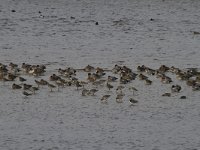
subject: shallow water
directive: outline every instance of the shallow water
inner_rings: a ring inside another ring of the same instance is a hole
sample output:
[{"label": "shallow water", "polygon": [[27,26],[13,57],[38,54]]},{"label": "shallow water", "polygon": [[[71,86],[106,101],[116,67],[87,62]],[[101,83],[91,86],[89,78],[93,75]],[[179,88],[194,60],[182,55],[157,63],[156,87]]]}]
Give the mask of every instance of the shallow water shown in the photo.
[{"label": "shallow water", "polygon": [[[200,48],[200,35],[193,35],[193,31],[199,31],[200,19],[200,2],[196,0],[189,1],[183,0],[179,2],[155,0],[147,1],[143,0],[105,1],[89,0],[81,1],[77,0],[69,1],[60,0],[56,1],[50,0],[39,1],[21,0],[17,1],[1,0],[0,7],[0,62],[7,64],[11,61],[20,65],[23,62],[37,64],[47,64],[47,73],[41,77],[47,79],[50,74],[57,71],[54,69],[69,67],[82,68],[89,64],[96,67],[111,68],[116,64],[126,65],[135,71],[138,65],[144,64],[155,69],[162,64],[169,66],[173,65],[180,68],[195,67],[199,68]],[[194,92],[182,82],[176,80],[175,83],[182,85],[183,89],[180,93],[169,98],[160,96],[168,91],[171,85],[163,85],[155,77],[150,78],[155,82],[150,86],[146,86],[138,79],[126,86],[135,85],[139,90],[135,97],[140,102],[136,105],[131,107],[127,99],[132,95],[127,89],[124,103],[118,105],[115,101],[115,90],[108,93],[112,95],[107,105],[103,105],[98,101],[107,90],[102,89],[93,97],[82,97],[81,92],[72,87],[62,89],[51,93],[48,88],[43,88],[33,96],[26,98],[18,91],[11,90],[11,83],[0,83],[0,148],[22,150],[33,149],[37,150],[86,149],[96,150],[105,149],[150,149],[159,150],[163,149],[180,150],[192,150],[200,148],[199,135],[200,114],[199,109],[199,92]],[[25,76],[31,84],[35,80],[31,77]],[[185,94],[188,98],[182,101],[178,98]],[[81,74],[82,79],[87,74]],[[37,12],[41,11],[42,16]],[[17,12],[12,12],[13,8]],[[98,21],[99,25],[94,24]]]}]

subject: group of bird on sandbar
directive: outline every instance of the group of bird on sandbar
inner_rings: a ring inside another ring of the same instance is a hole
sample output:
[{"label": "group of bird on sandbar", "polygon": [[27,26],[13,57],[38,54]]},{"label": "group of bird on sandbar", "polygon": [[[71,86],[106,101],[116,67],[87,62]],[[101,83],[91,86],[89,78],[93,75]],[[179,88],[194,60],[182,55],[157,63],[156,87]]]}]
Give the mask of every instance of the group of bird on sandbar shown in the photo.
[{"label": "group of bird on sandbar", "polygon": [[[171,84],[170,92],[163,93],[162,96],[170,97],[174,93],[179,93],[182,89],[181,85],[176,84],[172,84],[175,82],[167,75],[170,73],[175,75],[177,80],[180,80],[186,83],[187,86],[192,88],[193,91],[200,91],[200,73],[197,68],[189,68],[183,69],[177,68],[173,66],[169,67],[165,65],[161,65],[158,69],[153,69],[148,67],[144,65],[137,66],[136,70],[134,71],[130,68],[124,65],[120,65],[116,64],[113,68],[109,69],[88,65],[81,69],[77,69],[70,67],[60,68],[56,69],[55,73],[48,75],[46,73],[47,66],[42,64],[43,65],[37,65],[25,63],[22,63],[21,66],[12,62],[7,64],[0,63],[0,81],[2,81],[4,86],[7,82],[11,83],[10,85],[13,90],[22,90],[22,94],[26,97],[36,94],[42,88],[48,87],[50,92],[55,92],[67,87],[74,87],[75,90],[80,91],[83,97],[90,96],[95,96],[97,92],[103,89],[108,91],[105,95],[102,95],[99,101],[104,104],[107,104],[109,99],[111,98],[111,94],[114,95],[115,93],[115,101],[118,103],[123,103],[125,94],[125,88],[133,94],[129,95],[128,99],[131,105],[138,103],[134,96],[138,89],[131,84],[134,80],[138,80],[143,81],[146,86],[151,86],[153,82],[149,77],[154,76],[163,84]],[[80,72],[85,72],[86,76],[83,81],[76,75]],[[29,84],[28,79],[33,76],[34,84]],[[180,99],[186,99],[186,96],[181,96]],[[44,75],[48,77],[48,79],[43,79]],[[16,81],[20,82],[17,85]],[[115,83],[115,87],[113,83]]]}]

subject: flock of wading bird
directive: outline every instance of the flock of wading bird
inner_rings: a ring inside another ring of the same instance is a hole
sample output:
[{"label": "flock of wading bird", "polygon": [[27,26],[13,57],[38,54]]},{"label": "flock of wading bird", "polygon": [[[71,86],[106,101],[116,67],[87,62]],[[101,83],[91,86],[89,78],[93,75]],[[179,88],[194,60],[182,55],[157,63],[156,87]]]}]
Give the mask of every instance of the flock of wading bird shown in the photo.
[{"label": "flock of wading bird", "polygon": [[[176,79],[185,81],[187,85],[191,87],[194,92],[200,90],[200,73],[197,68],[180,69],[173,66],[169,67],[162,65],[157,69],[152,69],[148,67],[143,65],[137,67],[137,73],[133,72],[129,67],[125,66],[121,66],[116,64],[111,70],[105,69],[99,67],[95,67],[88,65],[82,69],[75,69],[70,67],[63,69],[59,68],[55,73],[50,75],[48,80],[42,79],[46,71],[46,65],[31,65],[26,63],[22,63],[21,67],[11,62],[7,65],[0,63],[0,81],[4,82],[14,82],[11,87],[13,90],[17,90],[22,89],[22,94],[26,97],[30,96],[36,93],[41,87],[47,86],[52,93],[53,89],[60,91],[58,89],[63,88],[70,86],[74,86],[78,90],[82,90],[81,95],[84,96],[95,96],[95,93],[99,91],[99,87],[106,87],[109,91],[116,90],[116,103],[122,103],[125,95],[124,90],[127,84],[131,82],[136,79],[143,81],[147,85],[151,85],[152,83],[148,76],[155,76],[164,84],[171,84],[171,92],[167,93],[163,93],[162,96],[170,97],[172,93],[177,93],[181,91],[182,87],[177,84],[173,84],[172,78],[166,75],[169,72],[176,75]],[[77,78],[76,74],[81,71],[87,72],[87,79],[83,81]],[[35,84],[27,84],[27,79],[23,76],[27,76],[26,75],[34,77]],[[103,95],[101,99],[100,98],[101,103],[107,103],[111,95],[107,94],[108,95]],[[128,99],[131,105],[139,102],[132,97]],[[138,89],[132,86],[127,88],[134,94]],[[111,82],[117,82],[118,86],[114,87]],[[96,88],[88,89],[87,90],[86,85],[90,85],[90,87],[94,87]],[[185,99],[187,96],[181,96],[180,99]],[[112,72],[113,74],[112,76],[107,74],[108,72]],[[14,81],[19,81],[20,83],[18,84]],[[42,78],[39,81],[38,77]]]}]

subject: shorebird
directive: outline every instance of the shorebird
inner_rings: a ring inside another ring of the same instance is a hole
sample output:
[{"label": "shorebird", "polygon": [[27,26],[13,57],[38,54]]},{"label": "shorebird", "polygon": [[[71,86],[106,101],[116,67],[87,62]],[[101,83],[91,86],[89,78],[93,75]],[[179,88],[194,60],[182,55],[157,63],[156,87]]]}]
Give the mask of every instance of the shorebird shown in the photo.
[{"label": "shorebird", "polygon": [[89,95],[89,90],[85,89],[83,89],[82,92],[82,96],[86,96]]},{"label": "shorebird", "polygon": [[192,89],[194,91],[199,91],[200,89],[200,84],[198,83],[194,85],[193,84]]},{"label": "shorebird", "polygon": [[12,85],[12,89],[21,89],[23,87],[17,84],[13,83]]},{"label": "shorebird", "polygon": [[70,81],[65,81],[65,85],[67,86],[71,86],[72,84],[72,82]]},{"label": "shorebird", "polygon": [[91,91],[90,89],[88,95],[94,96],[94,94],[99,90],[95,89],[91,89]]},{"label": "shorebird", "polygon": [[96,70],[96,72],[100,72],[103,73],[104,71],[104,69],[99,67],[97,67]]},{"label": "shorebird", "polygon": [[126,66],[124,66],[121,68],[121,72],[130,73],[132,72],[132,70]]},{"label": "shorebird", "polygon": [[113,85],[112,85],[107,82],[107,84],[106,85],[109,90],[113,88]]},{"label": "shorebird", "polygon": [[102,104],[103,103],[107,103],[108,98],[112,95],[104,95],[101,99]]},{"label": "shorebird", "polygon": [[117,80],[119,78],[112,76],[108,76],[107,82],[108,81],[109,82],[113,82]]},{"label": "shorebird", "polygon": [[186,73],[181,72],[176,74],[176,78],[180,80],[189,80],[190,76],[191,78],[192,76]]},{"label": "shorebird", "polygon": [[58,92],[60,87],[64,88],[65,82],[64,80],[58,79],[60,80],[56,80],[55,82],[58,88]]},{"label": "shorebird", "polygon": [[200,83],[200,76],[198,76],[200,75],[196,76],[196,80],[195,78],[196,82]]},{"label": "shorebird", "polygon": [[51,81],[56,81],[62,78],[60,77],[55,74],[54,74],[50,76],[49,79]]},{"label": "shorebird", "polygon": [[84,88],[87,83],[88,85],[88,82],[84,81],[79,81],[83,88]]},{"label": "shorebird", "polygon": [[142,74],[139,74],[138,76],[139,80],[144,80],[148,79],[148,77]]},{"label": "shorebird", "polygon": [[146,68],[145,71],[148,75],[155,75],[156,70],[150,68]]},{"label": "shorebird", "polygon": [[60,68],[58,69],[58,73],[62,75],[63,77],[70,78],[71,76],[75,76],[76,74],[76,70],[73,68],[70,67],[66,69],[62,69]]},{"label": "shorebird", "polygon": [[173,92],[180,92],[181,88],[181,86],[179,85],[172,85],[171,90]]},{"label": "shorebird", "polygon": [[172,79],[171,78],[167,76],[163,76],[162,78],[161,76],[161,82],[167,84],[168,84],[172,82]]},{"label": "shorebird", "polygon": [[3,77],[2,80],[4,82],[11,81],[13,80],[6,79],[8,78]]},{"label": "shorebird", "polygon": [[77,82],[76,80],[75,86],[77,87],[77,91],[79,87],[83,87],[78,80]]},{"label": "shorebird", "polygon": [[0,72],[0,81],[3,80],[4,76],[4,74]]},{"label": "shorebird", "polygon": [[189,86],[194,86],[196,84],[196,80],[190,79],[186,81],[186,84]]},{"label": "shorebird", "polygon": [[7,74],[8,72],[7,66],[1,63],[0,64],[0,72],[3,74]]},{"label": "shorebird", "polygon": [[162,96],[170,97],[171,95],[171,93],[166,93],[162,94]]},{"label": "shorebird", "polygon": [[17,76],[10,73],[8,73],[7,78],[8,80],[13,81],[17,78]]},{"label": "shorebird", "polygon": [[143,65],[142,66],[138,66],[137,69],[138,72],[145,72],[145,70],[147,67]]},{"label": "shorebird", "polygon": [[32,86],[33,85],[27,84],[24,83],[23,86],[23,90],[29,90]]},{"label": "shorebird", "polygon": [[39,82],[41,81],[35,80],[35,82],[39,88],[40,85],[43,85]]},{"label": "shorebird", "polygon": [[100,78],[104,76],[105,75],[107,74],[103,71],[99,70],[96,71],[96,77],[97,75],[99,79]]},{"label": "shorebird", "polygon": [[164,65],[161,65],[159,69],[157,70],[164,73],[168,71],[170,68]]},{"label": "shorebird", "polygon": [[192,31],[193,34],[196,35],[200,35],[200,32],[196,31]]},{"label": "shorebird", "polygon": [[32,93],[29,93],[25,91],[23,91],[22,94],[26,96],[26,97],[32,95]]},{"label": "shorebird", "polygon": [[145,82],[146,85],[151,85],[152,83],[152,81],[148,79],[146,79]]},{"label": "shorebird", "polygon": [[34,95],[36,90],[37,91],[40,89],[37,87],[33,87],[33,86],[29,89],[32,93],[33,92]]},{"label": "shorebird", "polygon": [[133,92],[133,96],[134,94],[134,92],[137,91],[139,91],[134,87],[129,87],[129,90]]},{"label": "shorebird", "polygon": [[21,68],[24,73],[28,74],[31,69],[31,65],[30,64],[22,63]]},{"label": "shorebird", "polygon": [[184,96],[180,96],[180,99],[186,99],[188,97]]},{"label": "shorebird", "polygon": [[53,90],[51,89],[56,88],[56,86],[52,84],[49,83],[47,84],[51,91],[52,93]]},{"label": "shorebird", "polygon": [[88,73],[88,78],[86,79],[90,82],[92,82],[96,81],[97,77],[96,79],[96,76],[92,75],[94,74]]},{"label": "shorebird", "polygon": [[127,78],[123,76],[121,77],[120,78],[120,84],[126,84],[130,82],[131,81],[127,79]]},{"label": "shorebird", "polygon": [[111,70],[114,74],[118,74],[122,68],[122,67],[116,64],[112,70]]},{"label": "shorebird", "polygon": [[83,69],[85,72],[90,72],[95,70],[96,69],[92,66],[88,65]]},{"label": "shorebird", "polygon": [[9,65],[11,68],[12,71],[13,69],[18,67],[18,65],[11,62],[10,61]]},{"label": "shorebird", "polygon": [[119,89],[120,91],[125,88],[124,86],[120,85],[116,88],[117,92]]},{"label": "shorebird", "polygon": [[29,71],[27,72],[30,74],[34,76],[39,76],[43,74],[43,73],[47,71],[45,71],[46,67],[43,65],[32,65]]},{"label": "shorebird", "polygon": [[98,85],[102,85],[106,80],[102,80],[104,79],[96,81],[95,81],[91,84],[98,86]]},{"label": "shorebird", "polygon": [[49,82],[43,79],[41,79],[40,82],[41,85],[47,85],[48,83]]},{"label": "shorebird", "polygon": [[131,104],[132,105],[136,103],[138,103],[138,101],[132,98],[130,98],[129,101]]},{"label": "shorebird", "polygon": [[22,77],[19,76],[19,81],[22,82],[26,81],[26,79]]},{"label": "shorebird", "polygon": [[120,93],[122,94],[118,94],[116,98],[116,102],[118,103],[122,103],[123,102],[122,98],[123,100],[124,94]]},{"label": "shorebird", "polygon": [[48,85],[48,82],[46,80],[42,79],[40,81],[36,80],[35,81],[35,82],[38,86],[38,88],[41,84],[43,86],[44,85]]},{"label": "shorebird", "polygon": [[177,73],[181,71],[180,69],[173,66],[171,66],[169,70],[169,71],[173,73]]}]

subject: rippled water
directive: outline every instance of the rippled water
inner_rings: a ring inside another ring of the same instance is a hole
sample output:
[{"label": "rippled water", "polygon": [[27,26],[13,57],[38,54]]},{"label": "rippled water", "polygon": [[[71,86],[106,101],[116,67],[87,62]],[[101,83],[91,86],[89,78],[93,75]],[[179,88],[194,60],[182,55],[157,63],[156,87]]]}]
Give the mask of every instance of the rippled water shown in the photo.
[{"label": "rippled water", "polygon": [[[199,67],[200,49],[200,35],[193,35],[193,31],[200,31],[200,1],[196,0],[175,2],[170,0],[122,0],[99,1],[95,0],[60,0],[56,1],[50,0],[1,0],[0,7],[0,62],[6,64],[13,62],[20,65],[22,62],[47,65],[47,73],[41,77],[47,79],[50,74],[57,71],[54,69],[69,67],[82,68],[89,64],[98,67],[111,68],[116,64],[126,65],[135,71],[137,66],[143,64],[156,69],[162,64],[183,68],[192,67]],[[106,90],[102,89],[93,97],[82,97],[80,91],[76,91],[74,87],[65,88],[51,93],[47,88],[43,88],[35,95],[25,99],[19,91],[11,90],[11,83],[0,83],[0,148],[22,150],[32,149],[36,150],[89,149],[93,150],[110,149],[120,150],[135,149],[144,149],[161,150],[165,149],[178,150],[192,150],[200,148],[199,138],[200,134],[199,126],[200,122],[199,99],[200,94],[191,90],[183,82],[174,81],[183,86],[182,92],[169,98],[161,97],[162,92],[168,92],[170,85],[162,85],[156,78],[150,77],[154,82],[152,86],[145,86],[141,81],[135,80],[126,87],[133,85],[140,89],[135,97],[139,102],[136,106],[130,106],[128,99],[131,95],[127,89],[124,103],[118,105],[115,101],[115,93],[113,89],[107,106],[98,102]],[[188,98],[182,101],[178,98],[185,94]],[[35,80],[31,77],[26,76],[31,84]],[[80,73],[83,78],[87,75]],[[100,25],[95,25],[96,21]]]}]

